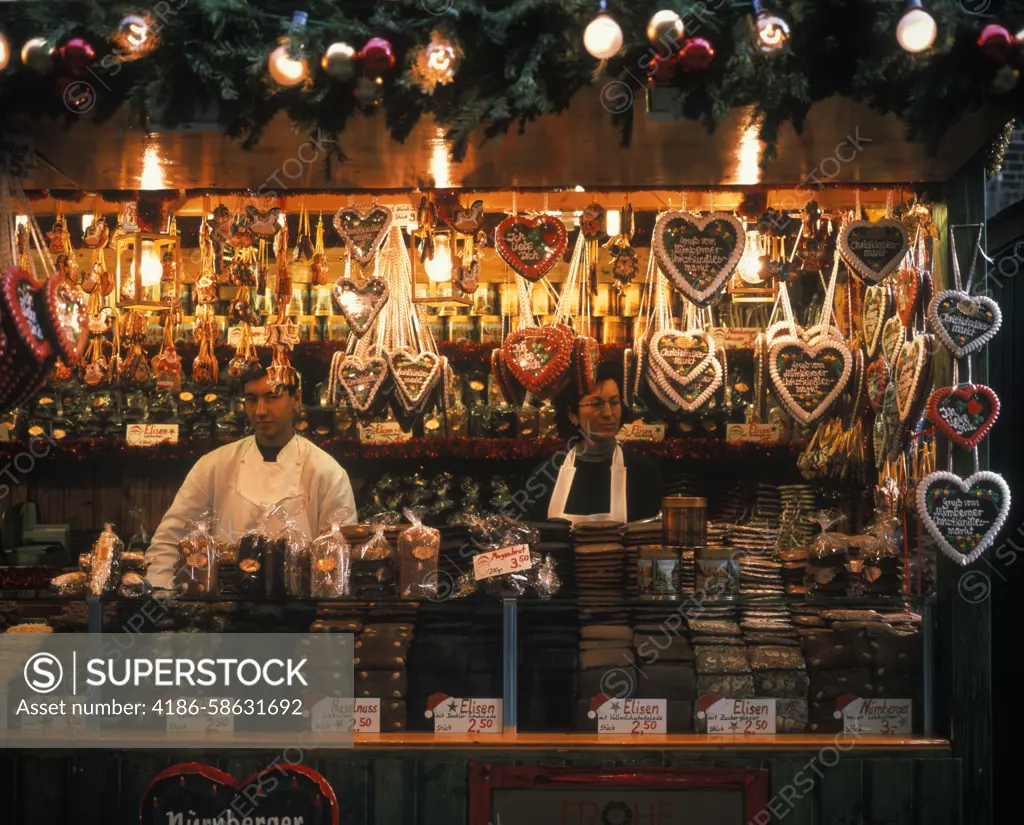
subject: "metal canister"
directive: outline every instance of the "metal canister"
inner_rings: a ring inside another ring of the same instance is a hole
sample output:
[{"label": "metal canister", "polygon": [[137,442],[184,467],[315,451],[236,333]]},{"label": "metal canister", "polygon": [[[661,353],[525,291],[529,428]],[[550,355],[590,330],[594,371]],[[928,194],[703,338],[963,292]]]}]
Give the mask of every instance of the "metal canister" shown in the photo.
[{"label": "metal canister", "polygon": [[739,556],[734,548],[723,546],[709,546],[695,549],[696,585],[698,591],[711,598],[731,598],[739,595],[739,579],[740,575]]},{"label": "metal canister", "polygon": [[639,595],[646,599],[670,600],[678,598],[681,586],[681,552],[679,548],[667,547],[656,544],[642,545],[637,548],[637,561],[638,567],[637,584]]},{"label": "metal canister", "polygon": [[473,319],[467,315],[454,315],[447,318],[447,337],[449,341],[468,341],[472,339],[474,327]]},{"label": "metal canister", "polygon": [[606,315],[600,319],[600,335],[599,340],[601,344],[623,344],[628,341],[629,332],[628,319],[621,316]]},{"label": "metal canister", "polygon": [[476,340],[481,343],[499,344],[502,340],[503,336],[503,317],[500,315],[480,315],[476,317]]},{"label": "metal canister", "polygon": [[670,547],[694,548],[706,545],[707,541],[706,516],[707,510],[707,499],[700,497],[676,496],[663,497],[662,507],[663,544]]}]

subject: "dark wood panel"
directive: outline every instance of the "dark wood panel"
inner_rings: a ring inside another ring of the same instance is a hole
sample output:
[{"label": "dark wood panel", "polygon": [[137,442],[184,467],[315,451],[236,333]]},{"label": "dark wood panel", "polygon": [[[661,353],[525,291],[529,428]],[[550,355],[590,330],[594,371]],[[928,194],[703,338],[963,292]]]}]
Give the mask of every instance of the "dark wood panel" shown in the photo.
[{"label": "dark wood panel", "polygon": [[841,754],[834,748],[825,748],[817,755],[816,766],[822,775],[818,782],[818,798],[821,823],[841,823],[845,825],[859,825],[863,822],[872,822],[864,819],[864,802],[863,761],[851,758],[849,754]]},{"label": "dark wood panel", "polygon": [[406,760],[389,758],[374,760],[371,764],[373,780],[373,822],[413,823],[417,821],[415,817],[416,802],[415,763],[411,760]]},{"label": "dark wood panel", "polygon": [[808,760],[789,760],[770,762],[770,785],[769,810],[776,822],[784,822],[788,825],[815,825],[816,801],[814,791],[815,774],[808,767]]},{"label": "dark wood panel", "polygon": [[115,755],[99,753],[89,756],[74,756],[69,758],[68,789],[68,823],[116,822],[118,813],[118,777],[119,761]]},{"label": "dark wood panel", "polygon": [[865,784],[869,797],[865,810],[867,821],[879,825],[914,825],[913,811],[914,765],[913,760],[901,759],[873,759],[865,763]]},{"label": "dark wood panel", "polygon": [[339,806],[339,825],[363,825],[369,821],[369,801],[367,796],[370,778],[368,762],[355,760],[345,761],[327,756],[315,760],[315,767],[325,778],[334,790]]},{"label": "dark wood panel", "polygon": [[969,810],[966,794],[969,788],[962,773],[962,762],[954,759],[931,762],[918,762],[915,766],[914,795],[915,825],[946,825],[978,823],[982,822],[991,823],[991,819],[983,820]]},{"label": "dark wood panel", "polygon": [[468,807],[468,795],[467,791],[468,769],[466,760],[426,759],[418,763],[417,790],[417,823],[445,822],[454,825],[462,825],[467,821]]}]

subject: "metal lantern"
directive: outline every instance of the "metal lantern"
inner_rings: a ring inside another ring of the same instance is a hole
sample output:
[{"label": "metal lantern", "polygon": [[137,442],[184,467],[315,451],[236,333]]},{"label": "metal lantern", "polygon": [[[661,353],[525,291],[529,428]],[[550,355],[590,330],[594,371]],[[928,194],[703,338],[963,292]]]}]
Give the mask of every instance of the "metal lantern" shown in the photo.
[{"label": "metal lantern", "polygon": [[177,274],[180,270],[179,232],[161,233],[137,230],[127,232],[115,231],[113,239],[116,261],[117,308],[150,311],[167,310],[171,308],[168,299],[176,298]]}]

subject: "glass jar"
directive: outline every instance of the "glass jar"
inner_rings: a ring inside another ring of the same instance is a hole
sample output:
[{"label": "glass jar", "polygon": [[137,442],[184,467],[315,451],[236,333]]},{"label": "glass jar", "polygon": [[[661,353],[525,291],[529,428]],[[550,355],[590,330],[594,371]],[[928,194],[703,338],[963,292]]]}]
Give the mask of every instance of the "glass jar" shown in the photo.
[{"label": "glass jar", "polygon": [[707,499],[699,497],[669,496],[662,499],[663,544],[670,547],[693,548],[704,546],[707,542],[707,526],[706,521]]}]

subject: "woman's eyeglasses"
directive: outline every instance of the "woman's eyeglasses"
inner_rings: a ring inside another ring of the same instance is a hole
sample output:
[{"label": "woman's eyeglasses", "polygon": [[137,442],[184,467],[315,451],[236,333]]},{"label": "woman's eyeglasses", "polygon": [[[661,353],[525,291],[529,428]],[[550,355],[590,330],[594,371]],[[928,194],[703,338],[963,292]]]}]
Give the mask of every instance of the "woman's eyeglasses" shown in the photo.
[{"label": "woman's eyeglasses", "polygon": [[607,404],[611,410],[615,410],[621,406],[621,399],[617,398],[609,399],[594,399],[590,401],[580,403],[579,406],[582,409],[588,409],[596,412],[601,410]]}]

